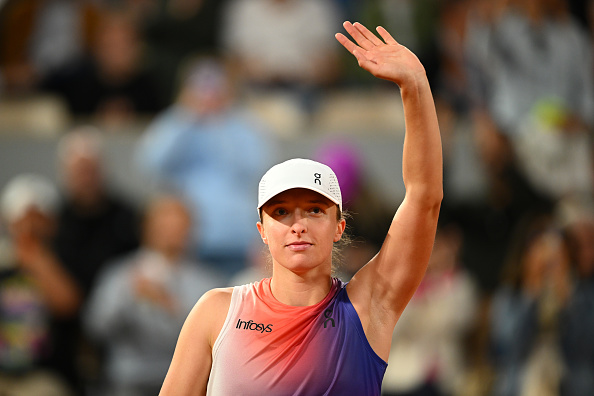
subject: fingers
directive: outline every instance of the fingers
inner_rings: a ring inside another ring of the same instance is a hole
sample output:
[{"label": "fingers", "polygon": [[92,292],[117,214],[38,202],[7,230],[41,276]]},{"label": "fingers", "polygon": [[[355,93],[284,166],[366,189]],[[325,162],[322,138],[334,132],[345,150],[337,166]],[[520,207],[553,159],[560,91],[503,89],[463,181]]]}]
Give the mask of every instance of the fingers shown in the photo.
[{"label": "fingers", "polygon": [[354,51],[359,47],[356,45],[350,40],[347,37],[340,33],[337,33],[335,36],[338,41],[352,54],[354,55]]},{"label": "fingers", "polygon": [[360,67],[374,74],[374,68],[377,66],[376,63],[371,60],[369,60],[358,48],[354,53],[355,57],[357,58],[358,64]]},{"label": "fingers", "polygon": [[335,36],[338,41],[353,55],[354,55],[359,62],[360,66],[362,61],[368,61],[365,50],[355,44],[345,36],[338,32]]},{"label": "fingers", "polygon": [[385,42],[385,43],[390,44],[398,44],[398,43],[391,35],[386,29],[381,26],[378,26],[376,29]]},{"label": "fingers", "polygon": [[[368,30],[364,26],[358,23],[357,22],[354,26],[351,22],[347,21],[342,24],[344,28],[360,47],[366,50],[369,50],[380,44],[375,44],[380,40],[374,36],[375,42],[363,34],[362,30]],[[369,34],[373,35],[370,31]]]},{"label": "fingers", "polygon": [[385,44],[375,35],[375,34],[368,30],[365,26],[358,22],[355,22],[354,27],[368,40],[374,45],[377,46]]}]

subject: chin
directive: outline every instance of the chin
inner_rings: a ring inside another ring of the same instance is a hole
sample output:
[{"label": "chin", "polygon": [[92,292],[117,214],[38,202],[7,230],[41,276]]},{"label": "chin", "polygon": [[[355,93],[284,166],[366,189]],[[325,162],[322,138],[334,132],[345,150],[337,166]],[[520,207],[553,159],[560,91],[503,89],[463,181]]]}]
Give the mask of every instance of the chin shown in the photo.
[{"label": "chin", "polygon": [[[301,273],[309,271],[324,265],[323,261],[319,260],[303,255],[297,256],[298,255],[286,259],[281,262],[279,260],[278,264],[283,267],[293,272],[297,273]],[[330,265],[327,266],[330,268]]]}]

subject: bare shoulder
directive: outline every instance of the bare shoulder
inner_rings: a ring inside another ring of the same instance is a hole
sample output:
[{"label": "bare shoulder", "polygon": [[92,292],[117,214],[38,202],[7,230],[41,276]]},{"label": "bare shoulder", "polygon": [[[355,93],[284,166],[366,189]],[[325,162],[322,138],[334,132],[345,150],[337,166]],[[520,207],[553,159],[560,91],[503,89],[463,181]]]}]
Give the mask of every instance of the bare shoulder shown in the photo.
[{"label": "bare shoulder", "polygon": [[188,316],[181,331],[171,364],[161,390],[160,396],[184,396],[205,395],[212,362],[212,348],[225,322],[230,305],[233,288],[222,288],[209,290],[200,298]]},{"label": "bare shoulder", "polygon": [[208,333],[209,343],[211,347],[214,343],[224,324],[230,306],[233,287],[219,288],[212,289],[205,293],[198,301],[187,319],[189,327],[194,323],[200,327],[209,329]]},{"label": "bare shoulder", "polygon": [[215,288],[208,291],[197,301],[196,307],[200,307],[200,309],[221,308],[225,306],[230,304],[231,298],[233,291],[234,287],[227,287],[225,288]]}]

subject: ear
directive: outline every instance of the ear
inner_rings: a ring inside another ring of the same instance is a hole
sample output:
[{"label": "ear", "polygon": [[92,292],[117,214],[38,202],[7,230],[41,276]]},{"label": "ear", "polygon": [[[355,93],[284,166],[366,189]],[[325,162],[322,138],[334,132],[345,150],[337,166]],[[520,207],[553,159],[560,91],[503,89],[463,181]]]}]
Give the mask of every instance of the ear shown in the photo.
[{"label": "ear", "polygon": [[266,235],[263,224],[261,222],[257,222],[257,228],[260,234],[261,238],[264,243],[264,244],[268,245],[268,243]]},{"label": "ear", "polygon": [[334,242],[338,242],[341,238],[343,233],[344,233],[346,226],[346,221],[343,219],[342,219],[337,223],[337,227],[336,232],[334,238]]}]

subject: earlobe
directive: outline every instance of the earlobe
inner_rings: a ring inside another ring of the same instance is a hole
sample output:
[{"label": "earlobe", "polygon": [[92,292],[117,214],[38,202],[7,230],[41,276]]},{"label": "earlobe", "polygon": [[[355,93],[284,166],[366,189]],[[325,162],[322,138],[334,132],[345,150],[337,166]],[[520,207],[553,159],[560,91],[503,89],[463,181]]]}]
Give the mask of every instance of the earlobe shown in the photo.
[{"label": "earlobe", "polygon": [[343,219],[338,223],[337,227],[337,231],[334,238],[334,242],[336,242],[340,241],[345,230],[346,225],[346,221]]},{"label": "earlobe", "polygon": [[264,230],[263,224],[260,222],[257,223],[257,228],[260,234],[262,240],[264,244],[268,245],[268,243]]}]

